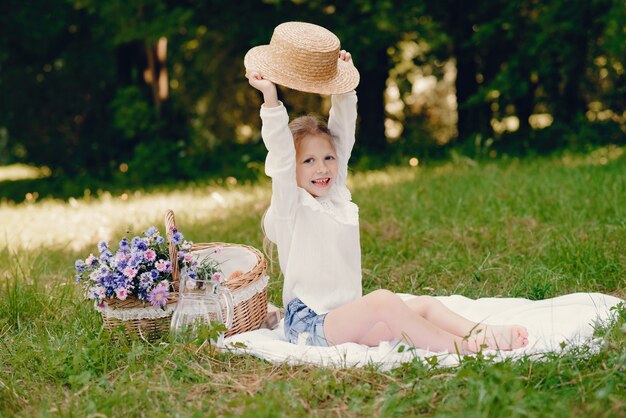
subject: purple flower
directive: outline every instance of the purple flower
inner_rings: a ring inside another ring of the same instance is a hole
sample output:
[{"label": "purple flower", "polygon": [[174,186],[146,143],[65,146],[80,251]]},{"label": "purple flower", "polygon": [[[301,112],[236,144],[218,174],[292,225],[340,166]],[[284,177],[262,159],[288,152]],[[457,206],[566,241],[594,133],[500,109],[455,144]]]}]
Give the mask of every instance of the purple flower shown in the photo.
[{"label": "purple flower", "polygon": [[168,288],[168,284],[162,281],[156,286],[150,292],[148,296],[148,300],[153,306],[158,307],[163,307],[166,305],[169,294]]},{"label": "purple flower", "polygon": [[157,244],[161,244],[165,242],[163,241],[165,241],[163,237],[159,236],[158,236],[156,240]]},{"label": "purple flower", "polygon": [[122,260],[117,263],[117,269],[119,272],[123,272],[123,271],[128,265],[128,263],[124,260]]},{"label": "purple flower", "polygon": [[77,272],[80,272],[84,271],[85,267],[85,262],[83,261],[85,260],[79,259],[75,261],[75,268]]},{"label": "purple flower", "polygon": [[181,244],[183,237],[182,233],[178,232],[174,232],[176,233],[173,233],[171,238],[171,242],[177,245]]},{"label": "purple flower", "polygon": [[98,249],[101,254],[105,252],[108,248],[108,242],[106,241],[100,241],[98,244]]},{"label": "purple flower", "polygon": [[131,246],[142,251],[144,251],[148,249],[148,245],[144,239],[139,237],[134,237],[131,242]]},{"label": "purple flower", "polygon": [[144,259],[144,253],[140,251],[137,251],[132,253],[129,261],[128,264],[133,267],[137,268],[143,263]]},{"label": "purple flower", "polygon": [[113,259],[113,255],[107,248],[105,251],[101,253],[100,258],[101,263],[105,263],[106,264],[110,263],[111,259],[112,257]]},{"label": "purple flower", "polygon": [[116,281],[116,277],[113,275],[107,275],[102,277],[100,283],[104,286],[108,288],[111,288],[115,286]]},{"label": "purple flower", "polygon": [[150,272],[145,272],[140,275],[139,282],[139,288],[144,290],[151,286],[153,282],[153,280],[152,276]]},{"label": "purple flower", "polygon": [[158,233],[158,229],[156,227],[152,226],[151,225],[144,233],[144,235],[147,237],[151,237],[155,234]]},{"label": "purple flower", "polygon": [[119,243],[120,250],[123,249],[127,249],[129,248],[129,244],[127,238],[123,238]]}]

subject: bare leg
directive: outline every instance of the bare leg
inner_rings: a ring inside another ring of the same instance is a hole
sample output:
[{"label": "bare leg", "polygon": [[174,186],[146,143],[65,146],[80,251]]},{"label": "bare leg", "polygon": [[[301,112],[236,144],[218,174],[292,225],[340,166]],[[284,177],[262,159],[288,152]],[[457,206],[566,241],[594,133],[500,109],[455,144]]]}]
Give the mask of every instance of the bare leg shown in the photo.
[{"label": "bare leg", "polygon": [[[465,353],[480,351],[483,342],[474,336],[458,335],[447,330],[463,332],[467,326],[471,328],[477,325],[460,317],[441,305],[444,310],[440,312],[436,304],[425,310],[426,318],[419,313],[422,308],[414,310],[393,293],[385,290],[378,290],[367,295],[360,299],[329,312],[325,321],[324,330],[330,345],[348,342],[355,342],[370,345],[377,345],[380,341],[396,338],[403,339],[415,346],[436,351],[444,351]],[[436,312],[443,314],[443,318],[437,318],[436,322],[429,320]],[[460,327],[446,321],[454,322],[458,317],[464,320]],[[431,312],[433,306],[435,310]]]},{"label": "bare leg", "polygon": [[348,342],[355,342],[372,346],[377,345],[383,340],[389,340],[395,338],[404,339],[412,345],[437,351],[444,351],[465,353],[470,351],[467,342],[460,337],[452,334],[436,326],[411,310],[399,297],[390,291],[378,290],[328,313],[324,325],[325,334],[330,345]]},{"label": "bare leg", "polygon": [[474,337],[474,339],[490,348],[508,350],[522,347],[528,344],[528,333],[525,327],[518,325],[503,326],[497,325],[490,325],[473,322],[457,314],[450,310],[438,300],[430,296],[419,296],[405,301],[409,308],[434,324],[455,335],[463,337]]}]

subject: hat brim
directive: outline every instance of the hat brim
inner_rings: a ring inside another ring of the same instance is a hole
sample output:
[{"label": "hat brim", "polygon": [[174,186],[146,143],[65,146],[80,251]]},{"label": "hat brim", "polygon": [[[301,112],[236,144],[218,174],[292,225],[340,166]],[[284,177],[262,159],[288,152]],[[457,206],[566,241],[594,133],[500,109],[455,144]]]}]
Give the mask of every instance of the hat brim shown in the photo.
[{"label": "hat brim", "polygon": [[277,84],[296,90],[310,93],[327,94],[341,94],[349,92],[355,89],[359,83],[360,79],[359,73],[355,66],[350,62],[344,61],[338,58],[337,72],[334,78],[326,81],[312,80],[305,79],[299,74],[291,74],[286,72],[282,63],[273,61],[269,45],[262,45],[253,48],[248,51],[244,58],[244,65],[247,71],[255,71],[260,73],[267,79]]}]

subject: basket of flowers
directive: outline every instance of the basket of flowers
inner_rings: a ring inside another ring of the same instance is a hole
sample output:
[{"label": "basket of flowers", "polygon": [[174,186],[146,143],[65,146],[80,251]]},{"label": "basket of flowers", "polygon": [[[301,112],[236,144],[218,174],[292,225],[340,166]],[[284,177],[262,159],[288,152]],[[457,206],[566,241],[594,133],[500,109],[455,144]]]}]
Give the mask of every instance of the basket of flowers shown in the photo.
[{"label": "basket of flowers", "polygon": [[153,341],[158,338],[166,335],[169,330],[171,318],[176,305],[178,288],[178,272],[182,268],[192,271],[197,265],[195,259],[188,254],[192,246],[176,228],[167,229],[167,240],[161,235],[156,227],[152,226],[144,232],[143,236],[125,237],[120,241],[117,249],[111,248],[108,242],[102,241],[98,244],[98,255],[91,254],[85,259],[80,259],[75,262],[76,280],[83,285],[85,299],[93,300],[97,309],[101,312],[105,326],[109,331],[122,326],[127,337],[134,335]]},{"label": "basket of flowers", "polygon": [[[247,245],[218,242],[210,243],[193,243],[190,248],[183,248],[187,260],[196,266],[206,265],[208,257],[213,261],[213,265],[219,265],[220,271],[214,274],[220,275],[218,279],[226,286],[232,295],[234,309],[232,324],[224,335],[229,336],[260,328],[267,316],[267,286],[269,278],[266,273],[266,262],[262,253],[255,248]],[[170,210],[166,213],[166,225],[168,230],[178,230],[175,220],[174,212]],[[180,250],[176,246],[171,247],[171,259],[181,259]],[[179,283],[180,269],[174,268],[172,273],[175,282]]]}]

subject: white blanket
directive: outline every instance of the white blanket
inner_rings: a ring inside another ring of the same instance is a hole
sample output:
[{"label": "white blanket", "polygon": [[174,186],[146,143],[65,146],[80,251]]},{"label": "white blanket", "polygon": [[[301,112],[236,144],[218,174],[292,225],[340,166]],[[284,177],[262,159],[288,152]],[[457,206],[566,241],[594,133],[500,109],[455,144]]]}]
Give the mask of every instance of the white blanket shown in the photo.
[{"label": "white blanket", "polygon": [[[614,315],[610,308],[623,301],[615,297],[597,293],[574,293],[550,299],[535,301],[519,298],[485,298],[474,300],[458,295],[437,298],[450,309],[471,320],[489,324],[519,324],[527,327],[529,334],[529,343],[527,347],[510,351],[484,351],[484,355],[491,355],[496,360],[529,356],[539,357],[546,353],[560,352],[576,347],[588,346],[597,351],[602,340],[594,337],[594,330],[599,325],[607,325]],[[282,320],[275,330],[262,329],[232,336],[225,339],[226,348],[236,352],[250,354],[275,363],[308,364],[330,367],[359,367],[373,365],[385,371],[416,359],[432,361],[436,359],[439,366],[453,366],[459,363],[459,357],[456,353],[434,352],[409,347],[398,341],[386,341],[374,348],[352,342],[331,347],[316,347],[292,344],[285,340]],[[414,295],[400,294],[403,299],[410,299]]]}]

